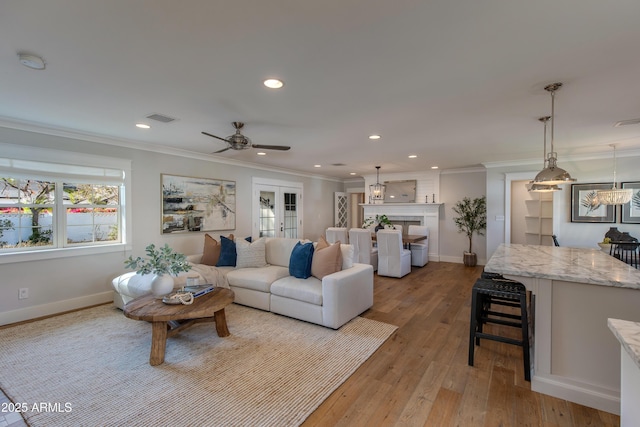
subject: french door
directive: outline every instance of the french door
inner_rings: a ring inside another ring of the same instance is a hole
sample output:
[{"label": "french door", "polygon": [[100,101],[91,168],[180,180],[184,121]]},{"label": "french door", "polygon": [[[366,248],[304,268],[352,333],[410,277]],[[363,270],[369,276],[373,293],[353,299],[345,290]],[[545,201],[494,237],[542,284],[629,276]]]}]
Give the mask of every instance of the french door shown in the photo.
[{"label": "french door", "polygon": [[297,186],[291,186],[267,184],[263,184],[254,182],[253,187],[253,211],[252,220],[253,226],[252,235],[260,237],[276,237],[299,238],[303,237],[302,218],[302,188]]}]

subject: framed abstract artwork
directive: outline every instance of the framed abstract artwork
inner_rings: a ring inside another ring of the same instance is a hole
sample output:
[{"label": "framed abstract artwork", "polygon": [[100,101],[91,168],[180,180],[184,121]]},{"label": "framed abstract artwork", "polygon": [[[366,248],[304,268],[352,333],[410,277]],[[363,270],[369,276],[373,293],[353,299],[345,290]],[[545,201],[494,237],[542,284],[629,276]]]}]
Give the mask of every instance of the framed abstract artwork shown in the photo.
[{"label": "framed abstract artwork", "polygon": [[626,189],[633,188],[633,195],[631,201],[621,206],[622,211],[621,220],[622,223],[640,224],[640,182],[624,182],[621,184],[621,188]]},{"label": "framed abstract artwork", "polygon": [[162,234],[175,233],[226,230],[234,230],[236,225],[236,182],[218,179],[190,177],[161,174],[162,204]]},{"label": "framed abstract artwork", "polygon": [[611,184],[572,184],[571,189],[571,222],[604,223],[616,223],[616,207],[613,205],[601,205],[597,200],[596,194],[597,190],[605,190],[611,188]]}]

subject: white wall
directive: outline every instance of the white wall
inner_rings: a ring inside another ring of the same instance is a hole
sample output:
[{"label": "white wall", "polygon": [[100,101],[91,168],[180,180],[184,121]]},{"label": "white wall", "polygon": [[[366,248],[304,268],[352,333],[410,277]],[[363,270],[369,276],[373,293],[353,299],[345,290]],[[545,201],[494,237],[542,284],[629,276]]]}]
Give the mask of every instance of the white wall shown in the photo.
[{"label": "white wall", "polygon": [[[210,233],[215,237],[232,232],[239,237],[251,235],[251,186],[252,176],[303,183],[303,215],[304,237],[314,240],[333,222],[333,192],[343,190],[343,185],[340,181],[227,164],[193,158],[123,147],[0,127],[0,142],[43,147],[130,159],[132,160],[133,232],[133,252],[127,252],[5,264],[0,264],[0,325],[108,301],[111,297],[110,279],[124,272],[123,261],[130,255],[144,255],[144,247],[151,243],[159,245],[169,244],[178,252],[189,254],[202,251],[204,233],[161,235],[160,210],[161,202],[160,173],[236,180],[237,197],[236,230]],[[29,299],[18,300],[18,290],[22,287],[29,287]]]},{"label": "white wall", "polygon": [[[485,185],[486,175],[484,168],[444,171],[440,175],[440,202],[445,204],[440,219],[440,261],[463,263],[463,252],[468,250],[468,239],[466,235],[458,232],[453,219],[456,215],[452,210],[452,206],[465,197],[475,198],[482,197],[485,193],[486,189]],[[473,251],[477,254],[478,264],[485,264],[487,259],[486,248],[486,237],[473,234]]]}]

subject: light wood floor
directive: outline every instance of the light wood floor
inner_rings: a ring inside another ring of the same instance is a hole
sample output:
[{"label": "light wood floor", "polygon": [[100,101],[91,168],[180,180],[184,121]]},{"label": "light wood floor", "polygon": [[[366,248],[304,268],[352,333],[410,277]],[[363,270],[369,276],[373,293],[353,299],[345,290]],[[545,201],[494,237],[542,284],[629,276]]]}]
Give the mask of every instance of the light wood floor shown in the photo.
[{"label": "light wood floor", "polygon": [[[467,365],[471,287],[483,269],[466,267],[461,264],[430,262],[426,267],[413,269],[411,274],[401,279],[375,277],[374,306],[362,316],[399,326],[395,334],[309,417],[302,426],[484,426],[488,427],[503,426],[620,426],[620,420],[618,416],[531,391],[523,375],[522,348],[486,340],[476,350],[474,368]],[[509,332],[518,333],[514,328],[501,327],[500,333]]]},{"label": "light wood floor", "polygon": [[[459,264],[430,262],[426,267],[413,269],[410,275],[397,279],[375,276],[374,306],[362,316],[397,325],[398,329],[379,349],[306,420],[303,426],[458,426],[462,427],[531,426],[620,426],[620,420],[618,416],[530,391],[530,384],[523,379],[522,350],[518,347],[486,340],[476,350],[475,367],[467,366],[471,287],[481,272],[481,267],[471,268]],[[16,420],[0,419],[0,426],[27,426],[20,417]]]}]

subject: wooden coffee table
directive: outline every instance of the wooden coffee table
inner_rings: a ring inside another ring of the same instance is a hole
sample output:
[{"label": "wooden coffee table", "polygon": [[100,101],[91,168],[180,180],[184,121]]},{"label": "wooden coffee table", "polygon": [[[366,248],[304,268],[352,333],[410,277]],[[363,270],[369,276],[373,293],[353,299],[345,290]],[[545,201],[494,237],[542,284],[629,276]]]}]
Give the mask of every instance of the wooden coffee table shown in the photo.
[{"label": "wooden coffee table", "polygon": [[235,296],[233,291],[223,288],[217,288],[212,291],[194,299],[193,304],[187,305],[180,304],[172,305],[166,304],[152,295],[143,296],[135,299],[126,304],[123,311],[126,317],[137,320],[152,322],[152,337],[149,363],[153,366],[162,364],[164,360],[167,338],[171,337],[196,323],[215,321],[218,337],[225,337],[230,335],[226,322],[225,307],[233,302]]}]

